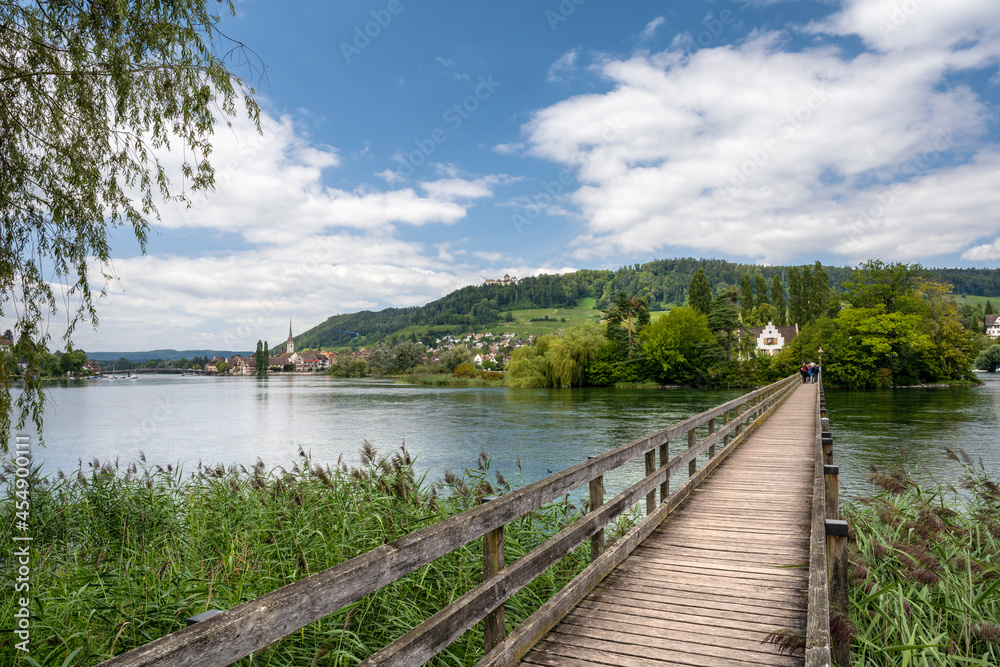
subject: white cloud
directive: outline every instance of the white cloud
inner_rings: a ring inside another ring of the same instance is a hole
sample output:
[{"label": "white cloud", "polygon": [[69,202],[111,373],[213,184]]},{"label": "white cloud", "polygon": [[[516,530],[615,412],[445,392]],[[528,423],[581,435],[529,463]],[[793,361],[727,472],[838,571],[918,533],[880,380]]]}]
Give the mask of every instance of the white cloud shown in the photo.
[{"label": "white cloud", "polygon": [[[263,115],[264,136],[258,137],[246,121],[234,120],[234,129],[217,132],[212,160],[217,170],[217,190],[194,197],[191,210],[172,204],[161,206],[162,221],[154,226],[165,236],[182,227],[198,238],[209,235],[236,236],[238,250],[201,252],[194,246],[190,256],[158,255],[156,238],[149,244],[150,255],[116,260],[113,268],[117,277],[98,306],[102,325],[97,333],[79,328],[74,340],[85,350],[131,350],[169,347],[252,349],[258,339],[275,338],[290,314],[301,332],[335,313],[367,308],[421,305],[461,286],[481,282],[479,264],[461,262],[467,250],[398,239],[397,226],[450,225],[464,218],[473,200],[493,196],[492,187],[513,180],[503,175],[470,175],[451,164],[434,165],[440,179],[420,184],[423,195],[410,188],[392,188],[395,182],[388,172],[389,190],[364,185],[348,190],[324,185],[323,171],[340,166],[338,150],[308,144],[289,119]],[[176,168],[177,156],[164,156],[168,169]],[[96,271],[91,284],[104,284]]]},{"label": "white cloud", "polygon": [[[954,27],[942,34],[964,36],[962,50],[936,44],[899,52],[863,53],[848,59],[832,45],[787,52],[782,33],[759,34],[741,45],[704,49],[692,54],[677,50],[605,62],[602,71],[613,87],[609,93],[575,96],[537,112],[523,128],[531,154],[572,167],[581,185],[570,196],[586,220],[574,244],[574,258],[592,260],[614,253],[647,255],[664,248],[687,248],[699,254],[739,255],[773,263],[832,251],[846,258],[917,259],[965,249],[996,225],[989,211],[1000,210],[1000,192],[988,185],[998,177],[996,147],[982,142],[992,110],[967,86],[947,83],[949,74],[995,64],[995,40],[978,39],[984,33],[962,2],[947,22],[935,9],[937,20]],[[893,202],[861,225],[857,218],[893,183],[904,186]]]},{"label": "white cloud", "polygon": [[579,52],[578,47],[567,51],[551,65],[547,73],[546,81],[553,82],[565,82],[565,77],[575,71],[576,67],[576,62]]},{"label": "white cloud", "polygon": [[972,247],[962,254],[962,259],[977,262],[986,262],[996,265],[1000,260],[1000,236],[991,243]]},{"label": "white cloud", "polygon": [[432,199],[444,201],[452,201],[458,199],[468,199],[490,197],[494,194],[490,187],[497,179],[488,177],[472,180],[457,178],[451,178],[428,182],[422,182],[420,185]]},{"label": "white cloud", "polygon": [[496,152],[503,155],[519,154],[524,150],[525,146],[523,142],[514,142],[510,143],[506,143],[498,144],[492,149]]},{"label": "white cloud", "polygon": [[489,262],[493,264],[509,260],[509,258],[505,253],[484,251],[474,251],[470,254],[475,257]]},{"label": "white cloud", "polygon": [[1000,4],[991,0],[950,0],[946,3],[929,0],[910,0],[904,3],[897,0],[845,0],[841,11],[824,20],[809,25],[806,31],[842,35],[857,35],[870,47],[884,52],[905,50],[950,48],[960,44],[965,49],[996,54],[1000,32]]},{"label": "white cloud", "polygon": [[641,33],[641,39],[646,40],[651,39],[655,34],[657,29],[667,21],[664,17],[660,16],[652,20],[646,25]]}]

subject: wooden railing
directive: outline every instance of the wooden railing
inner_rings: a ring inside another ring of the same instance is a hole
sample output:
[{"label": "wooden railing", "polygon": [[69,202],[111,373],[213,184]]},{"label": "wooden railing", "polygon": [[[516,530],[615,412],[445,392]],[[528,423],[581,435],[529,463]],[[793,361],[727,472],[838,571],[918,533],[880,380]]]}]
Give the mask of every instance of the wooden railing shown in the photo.
[{"label": "wooden railing", "polygon": [[850,665],[850,645],[832,641],[830,629],[831,609],[846,616],[848,612],[847,571],[847,522],[840,519],[839,504],[839,468],[833,464],[833,439],[830,431],[824,391],[821,380],[816,401],[815,469],[810,538],[810,569],[806,645],[806,667],[830,667],[832,654],[838,666]]},{"label": "wooden railing", "polygon": [[[486,655],[479,666],[512,665],[590,591],[678,506],[704,478],[798,387],[798,374],[736,398],[670,427],[617,448],[425,528],[338,565],[213,616],[102,663],[106,667],[169,665],[226,666],[283,638],[476,539],[484,538],[484,582],[366,660],[363,665],[422,665],[481,620],[485,620]],[[586,484],[590,487],[589,513],[510,565],[503,564],[503,526]],[[590,540],[594,562],[505,638],[502,609],[505,601],[586,540]],[[603,475],[642,456],[647,476],[609,500],[603,498]],[[647,517],[606,551],[602,543],[605,526],[645,497]],[[687,465],[688,478],[671,494],[670,479]],[[670,441],[684,440],[685,449],[670,460]],[[699,456],[707,451],[708,457],[699,469]]]}]

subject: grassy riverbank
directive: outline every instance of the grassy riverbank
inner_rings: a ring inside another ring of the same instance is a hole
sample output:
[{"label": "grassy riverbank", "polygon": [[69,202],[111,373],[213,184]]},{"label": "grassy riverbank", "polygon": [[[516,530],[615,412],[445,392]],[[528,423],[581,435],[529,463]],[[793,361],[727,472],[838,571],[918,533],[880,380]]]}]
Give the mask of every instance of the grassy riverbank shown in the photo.
[{"label": "grassy riverbank", "polygon": [[[510,489],[501,475],[491,472],[484,454],[479,469],[432,484],[416,475],[406,450],[380,457],[366,444],[361,468],[318,466],[304,456],[289,470],[265,471],[262,464],[253,469],[214,467],[189,471],[92,463],[64,478],[35,481],[31,493],[30,535],[34,538],[31,566],[32,634],[30,655],[14,650],[14,637],[0,634],[0,665],[94,664],[183,627],[186,618],[210,609],[228,609],[473,506],[478,498]],[[355,665],[482,581],[481,541],[476,541],[237,664],[244,665]],[[578,516],[576,507],[557,502],[508,525],[506,535],[507,560],[516,559]],[[507,603],[508,628],[521,621],[585,566],[590,553],[584,545]],[[473,664],[482,654],[481,628],[466,633],[435,661],[439,664]],[[15,500],[9,493],[3,498],[1,540],[12,545],[10,530],[15,524]],[[0,627],[13,627],[16,596],[9,590],[0,603]],[[16,580],[16,558],[0,560],[3,582]]]},{"label": "grassy riverbank", "polygon": [[506,387],[506,376],[502,373],[482,371],[473,376],[458,376],[448,373],[416,373],[397,377],[397,383],[433,386],[485,387]]},{"label": "grassy riverbank", "polygon": [[1000,487],[988,472],[974,465],[963,452],[948,454],[965,465],[965,477],[959,489],[946,485],[923,487],[901,468],[886,473],[874,471],[870,477],[880,492],[845,504],[843,512],[850,525],[850,619],[834,618],[831,626],[843,635],[853,637],[852,660],[865,666],[906,665],[937,667],[944,665],[1000,665]]}]

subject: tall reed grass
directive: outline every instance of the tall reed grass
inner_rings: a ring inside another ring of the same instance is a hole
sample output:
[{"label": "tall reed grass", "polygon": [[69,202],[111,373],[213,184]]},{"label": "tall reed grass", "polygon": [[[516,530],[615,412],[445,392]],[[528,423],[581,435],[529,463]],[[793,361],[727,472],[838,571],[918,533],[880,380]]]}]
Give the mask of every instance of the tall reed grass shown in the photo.
[{"label": "tall reed grass", "polygon": [[[134,463],[123,468],[96,460],[68,475],[33,480],[31,530],[34,541],[31,588],[33,612],[31,654],[14,651],[12,635],[0,635],[0,665],[91,665],[184,627],[186,618],[210,609],[228,609],[348,559],[475,505],[482,497],[511,489],[483,453],[478,468],[431,484],[417,474],[405,448],[381,457],[366,441],[360,467],[315,465],[304,452],[292,468],[267,471],[260,461],[252,468],[201,465],[193,472]],[[239,665],[355,665],[482,581],[481,539],[472,543],[242,661]],[[577,518],[580,511],[565,498],[506,526],[507,562],[516,559]],[[507,603],[508,628],[518,624],[586,565],[590,555],[585,545],[572,553]],[[469,631],[434,660],[441,665],[470,665],[482,656],[482,626]],[[0,541],[10,545],[15,507],[9,488],[2,504]],[[0,627],[12,627],[16,596],[9,590],[0,602]],[[17,564],[10,556],[0,556],[0,578],[6,583],[14,581]]]},{"label": "tall reed grass", "polygon": [[949,455],[964,466],[963,480],[958,489],[948,484],[920,485],[903,467],[884,472],[874,469],[870,476],[878,493],[846,503],[842,511],[849,523],[850,591],[850,618],[832,617],[831,628],[842,639],[852,640],[852,660],[855,665],[873,666],[892,665],[938,667],[946,665],[1000,666],[1000,486],[980,464],[976,466],[964,452],[947,450]]}]

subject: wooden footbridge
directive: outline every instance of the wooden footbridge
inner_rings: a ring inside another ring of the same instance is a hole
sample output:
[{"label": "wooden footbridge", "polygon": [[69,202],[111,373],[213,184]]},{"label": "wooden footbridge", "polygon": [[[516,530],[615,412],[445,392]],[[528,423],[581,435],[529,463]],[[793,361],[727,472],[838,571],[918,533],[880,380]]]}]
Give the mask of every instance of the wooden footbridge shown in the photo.
[{"label": "wooden footbridge", "polygon": [[[832,665],[831,648],[841,664],[848,664],[845,646],[830,646],[830,607],[846,609],[846,522],[839,521],[836,471],[821,384],[803,384],[797,375],[752,392],[658,432],[601,455],[230,610],[212,616],[104,663],[106,667],[157,665],[226,666],[330,614],[471,541],[483,539],[484,582],[365,661],[362,665],[422,665],[482,620],[486,655],[476,667],[569,666],[666,667],[672,665]],[[589,513],[517,561],[504,562],[503,526],[585,484],[590,491]],[[588,539],[593,557],[591,564],[523,623],[508,633],[504,622],[504,601]],[[604,499],[603,475],[638,457],[645,462],[646,477],[611,499]],[[644,501],[647,518],[605,550],[604,527],[624,511]]]}]

